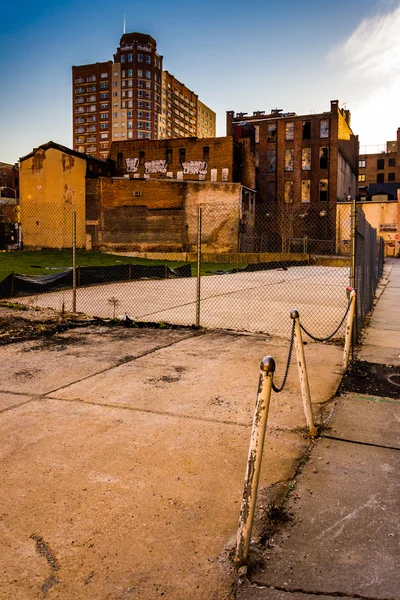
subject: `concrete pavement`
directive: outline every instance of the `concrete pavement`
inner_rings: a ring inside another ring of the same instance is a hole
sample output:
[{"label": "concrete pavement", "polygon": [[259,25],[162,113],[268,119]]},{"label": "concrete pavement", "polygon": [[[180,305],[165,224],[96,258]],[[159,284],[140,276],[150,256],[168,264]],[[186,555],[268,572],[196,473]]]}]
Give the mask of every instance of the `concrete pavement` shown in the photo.
[{"label": "concrete pavement", "polygon": [[[265,336],[186,330],[116,328],[91,326],[75,328],[49,337],[3,346],[0,357],[0,450],[2,462],[2,484],[0,488],[0,599],[5,600],[57,599],[118,600],[167,598],[171,600],[223,600],[234,597],[237,577],[228,557],[235,540],[261,358],[273,354],[277,365],[276,382],[280,382],[286,363],[289,342]],[[272,400],[261,485],[270,490],[292,478],[311,443],[306,435],[297,373],[293,363],[285,390]],[[334,396],[340,380],[341,349],[333,345],[308,343],[307,348],[311,389],[317,421],[326,401]]]},{"label": "concrete pavement", "polygon": [[[390,397],[344,392],[335,402],[328,428],[314,446],[302,472],[293,483],[293,491],[285,508],[287,520],[259,551],[256,567],[249,571],[247,579],[243,580],[237,594],[237,600],[308,600],[316,596],[395,600],[400,597],[400,396],[394,391]],[[386,259],[383,286],[362,346],[358,353],[358,359],[385,365],[399,365],[400,347],[396,338],[400,325],[400,260]]]}]

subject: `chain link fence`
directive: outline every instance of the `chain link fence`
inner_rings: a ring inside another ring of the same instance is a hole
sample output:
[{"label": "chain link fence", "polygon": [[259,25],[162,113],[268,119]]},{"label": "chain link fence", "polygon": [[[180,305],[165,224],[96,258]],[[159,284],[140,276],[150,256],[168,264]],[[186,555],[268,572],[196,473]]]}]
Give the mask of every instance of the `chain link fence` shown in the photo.
[{"label": "chain link fence", "polygon": [[[104,223],[91,221],[83,206],[67,200],[58,212],[42,205],[21,206],[21,243],[0,257],[0,296],[33,306],[51,308],[62,313],[76,312],[105,319],[119,319],[263,333],[290,338],[292,326],[290,311],[297,308],[306,331],[318,338],[326,338],[334,329],[336,338],[344,337],[343,317],[348,307],[346,288],[352,280],[352,242],[350,204],[333,209],[322,202],[318,205],[279,202],[275,205],[240,204],[236,207],[219,206],[214,197],[192,216],[192,234],[188,234],[188,226],[184,214],[165,214],[166,210],[153,211],[150,219],[144,216],[145,208],[138,209],[135,230],[110,216]],[[359,326],[370,308],[383,263],[383,243],[366,221],[362,209],[357,210],[355,286],[359,294],[358,313]]]}]

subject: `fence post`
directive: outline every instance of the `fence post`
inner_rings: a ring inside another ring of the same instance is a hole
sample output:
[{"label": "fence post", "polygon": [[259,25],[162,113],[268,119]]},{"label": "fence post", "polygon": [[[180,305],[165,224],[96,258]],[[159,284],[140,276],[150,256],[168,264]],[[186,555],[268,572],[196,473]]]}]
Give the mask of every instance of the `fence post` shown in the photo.
[{"label": "fence post", "polygon": [[309,434],[314,437],[317,433],[317,430],[314,424],[312,409],[311,398],[306,363],[303,344],[299,316],[299,312],[296,310],[292,310],[290,316],[295,322],[295,334],[294,339],[296,351],[299,377],[300,383],[303,407],[307,425],[309,429]]},{"label": "fence post", "polygon": [[356,297],[356,291],[351,288],[347,288],[350,292],[350,306],[347,321],[345,336],[345,341],[343,359],[342,367],[344,372],[346,371],[348,366],[350,354],[350,350],[351,344],[353,337],[353,329],[355,317]]},{"label": "fence post", "polygon": [[[351,262],[350,285],[354,290],[356,286],[355,278],[356,262],[356,203],[356,198],[354,197],[351,202],[351,258]],[[350,196],[348,196],[348,200],[351,200]]]},{"label": "fence post", "polygon": [[245,479],[244,488],[239,518],[235,562],[239,564],[247,560],[248,556],[255,510],[262,457],[268,413],[273,380],[273,376],[275,369],[275,361],[270,355],[261,360],[259,381],[256,404],[254,413]]},{"label": "fence post", "polygon": [[73,270],[73,275],[72,296],[72,312],[76,314],[76,285],[77,281],[76,272],[76,212],[74,211],[72,215],[73,219],[72,222],[72,248]]},{"label": "fence post", "polygon": [[200,327],[200,305],[201,283],[201,273],[200,275],[201,268],[201,246],[202,224],[202,208],[198,206],[198,215],[197,238],[197,276],[196,299],[196,327]]}]

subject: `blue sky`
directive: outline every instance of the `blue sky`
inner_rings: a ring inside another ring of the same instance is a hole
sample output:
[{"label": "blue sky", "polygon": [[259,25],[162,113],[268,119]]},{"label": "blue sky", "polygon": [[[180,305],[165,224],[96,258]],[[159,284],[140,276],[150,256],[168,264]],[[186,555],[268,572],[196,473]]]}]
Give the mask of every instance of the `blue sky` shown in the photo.
[{"label": "blue sky", "polygon": [[359,135],[362,148],[395,139],[400,120],[400,38],[400,0],[246,0],[205,0],[198,2],[171,0],[136,1],[118,0],[77,1],[21,0],[17,4],[7,3],[2,9],[2,25],[0,35],[0,160],[12,163],[49,139],[72,147],[71,66],[112,59],[122,33],[125,13],[127,31],[138,31],[151,34],[157,41],[159,53],[164,56],[164,67],[199,95],[200,99],[217,112],[217,135],[225,135],[225,115],[227,110],[249,112],[277,108],[302,114],[329,110],[330,100],[337,99],[351,111],[353,132]]}]

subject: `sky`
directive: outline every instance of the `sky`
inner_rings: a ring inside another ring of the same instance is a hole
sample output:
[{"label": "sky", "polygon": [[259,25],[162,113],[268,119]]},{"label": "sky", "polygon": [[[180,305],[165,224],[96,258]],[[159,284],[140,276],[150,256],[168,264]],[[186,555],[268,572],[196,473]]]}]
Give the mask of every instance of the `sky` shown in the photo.
[{"label": "sky", "polygon": [[150,34],[156,39],[158,52],[164,57],[163,66],[197,94],[199,98],[217,113],[217,136],[226,135],[226,111],[248,112],[278,108],[301,115],[329,111],[331,100],[339,100],[339,106],[351,110],[353,133],[360,137],[360,152],[373,152],[395,138],[400,119],[400,0],[246,0],[204,0],[195,2],[188,0],[111,0],[62,0],[19,0],[17,6],[9,2],[2,7],[2,23],[0,38],[0,161],[13,163],[36,147],[51,140],[72,148],[72,66],[111,60],[122,35],[125,14],[127,32],[134,31]]}]

